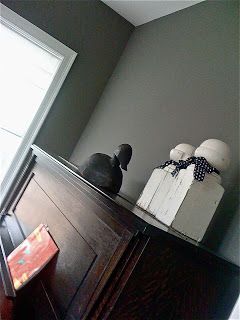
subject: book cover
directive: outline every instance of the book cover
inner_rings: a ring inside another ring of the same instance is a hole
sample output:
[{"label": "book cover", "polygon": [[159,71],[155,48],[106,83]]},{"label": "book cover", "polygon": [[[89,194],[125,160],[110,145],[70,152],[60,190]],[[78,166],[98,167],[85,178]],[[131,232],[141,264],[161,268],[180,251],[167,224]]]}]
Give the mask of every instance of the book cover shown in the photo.
[{"label": "book cover", "polygon": [[7,258],[7,260],[13,283],[15,290],[20,289],[42,270],[44,266],[48,263],[59,250],[49,233],[46,225],[41,224],[14,250]]}]

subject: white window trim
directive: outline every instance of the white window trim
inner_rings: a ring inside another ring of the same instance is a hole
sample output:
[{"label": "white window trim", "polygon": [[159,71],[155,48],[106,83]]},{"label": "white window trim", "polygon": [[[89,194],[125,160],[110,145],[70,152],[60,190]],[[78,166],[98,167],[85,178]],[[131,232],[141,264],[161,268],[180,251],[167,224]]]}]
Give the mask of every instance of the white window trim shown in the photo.
[{"label": "white window trim", "polygon": [[58,57],[63,59],[45,96],[30,126],[25,135],[19,148],[16,153],[10,166],[1,184],[1,188],[0,205],[2,206],[6,200],[6,196],[10,190],[15,178],[23,164],[32,144],[33,144],[38,133],[55,99],[72,65],[77,55],[78,54],[45,32],[0,3],[0,22],[21,35]]}]

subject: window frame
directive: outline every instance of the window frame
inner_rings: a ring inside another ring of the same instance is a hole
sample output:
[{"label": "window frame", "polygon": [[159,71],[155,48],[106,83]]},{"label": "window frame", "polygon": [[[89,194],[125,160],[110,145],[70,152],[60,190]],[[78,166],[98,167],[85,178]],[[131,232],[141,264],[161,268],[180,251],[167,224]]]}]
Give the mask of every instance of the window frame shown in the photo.
[{"label": "window frame", "polygon": [[77,55],[77,53],[36,26],[7,7],[0,3],[0,29],[2,24],[6,26],[54,55],[62,59],[60,64],[51,84],[30,125],[7,171],[1,184],[0,206],[4,209],[4,204],[7,200],[7,196],[21,167],[22,167],[31,147],[34,142],[37,135],[40,130],[63,83]]}]

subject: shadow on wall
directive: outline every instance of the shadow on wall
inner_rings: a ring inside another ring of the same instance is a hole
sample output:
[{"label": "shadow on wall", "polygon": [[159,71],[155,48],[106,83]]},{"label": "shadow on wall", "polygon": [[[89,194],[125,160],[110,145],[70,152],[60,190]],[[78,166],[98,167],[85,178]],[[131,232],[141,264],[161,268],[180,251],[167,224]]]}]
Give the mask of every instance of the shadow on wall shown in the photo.
[{"label": "shadow on wall", "polygon": [[[131,185],[137,196],[135,197],[134,197],[129,194],[127,195],[120,190],[119,194],[124,198],[133,203],[134,205],[136,202],[136,201],[142,192],[146,184],[140,181],[135,180],[131,180]],[[126,175],[123,178],[123,185],[125,182],[125,184],[127,183],[126,178],[127,180],[127,173],[123,173]],[[150,178],[150,174],[148,178]]]},{"label": "shadow on wall", "polygon": [[[210,225],[206,236],[204,240],[204,243],[213,250],[217,249],[221,246],[221,242],[224,234],[226,234],[228,229],[229,229],[232,221],[236,218],[239,224],[239,181],[239,174],[236,173],[235,177],[233,181],[232,186],[227,188],[223,197],[220,203],[212,221]],[[239,233],[237,236],[239,241]],[[235,245],[239,245],[239,242]]]}]

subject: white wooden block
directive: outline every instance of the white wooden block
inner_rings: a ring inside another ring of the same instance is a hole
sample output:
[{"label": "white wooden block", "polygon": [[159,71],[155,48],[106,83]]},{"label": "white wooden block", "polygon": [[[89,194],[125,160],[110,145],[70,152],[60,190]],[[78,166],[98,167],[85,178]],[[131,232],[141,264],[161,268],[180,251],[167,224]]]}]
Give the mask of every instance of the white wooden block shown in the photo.
[{"label": "white wooden block", "polygon": [[169,226],[172,224],[179,208],[185,197],[186,193],[188,190],[192,182],[192,175],[187,174],[186,170],[181,170],[177,176],[176,177],[172,177],[171,183],[167,189],[167,193],[165,195],[163,200],[159,206],[158,210],[156,213],[156,217],[165,224]]},{"label": "white wooden block", "polygon": [[[174,169],[176,167],[172,166],[169,166],[164,169],[156,168],[153,172],[146,185],[136,204],[140,207],[149,212],[153,214],[155,209],[154,204],[151,204],[152,200],[157,198],[158,194],[162,194],[163,191],[164,193],[164,187],[169,185],[168,181],[170,177],[172,179],[171,173]],[[157,200],[157,207],[159,202]]]},{"label": "white wooden block", "polygon": [[[214,173],[210,174],[206,174],[203,182],[199,182],[195,180],[193,174],[195,165],[191,165],[186,169],[182,169],[175,178],[171,174],[175,167],[172,165],[162,169],[155,169],[152,174],[139,199],[136,204],[155,216],[158,220],[189,237],[197,241],[201,241],[205,234],[224,192],[224,188],[220,185],[221,181],[220,176]],[[208,139],[201,144],[197,149],[191,145],[184,143],[177,145],[170,153],[170,159],[176,161],[185,160],[194,154],[197,157],[203,157],[214,167],[220,171],[224,170],[229,166],[230,160],[230,150],[227,144],[217,139]]]},{"label": "white wooden block", "polygon": [[167,168],[163,169],[160,169],[165,173],[164,178],[159,185],[151,201],[148,206],[148,210],[146,210],[156,216],[161,208],[163,202],[171,187],[174,180],[174,179],[171,174],[171,171],[173,170],[169,170]]},{"label": "white wooden block", "polygon": [[193,175],[194,169],[194,165],[190,165],[187,169],[182,169],[175,178],[171,174],[175,166],[170,166],[163,169],[155,169],[152,174],[141,195],[137,203],[137,205],[152,214],[155,215],[158,220],[189,237],[197,241],[201,241],[211,221],[215,211],[222,197],[224,190],[220,184],[221,180],[220,176],[214,174],[206,174],[203,182],[199,182],[195,180]]},{"label": "white wooden block", "polygon": [[172,228],[193,239],[199,242],[202,240],[213,217],[217,207],[222,197],[224,192],[224,188],[218,183],[216,177],[212,174],[207,174],[203,182],[199,182],[193,179],[193,180],[187,191],[183,200],[171,225]]},{"label": "white wooden block", "polygon": [[137,205],[147,211],[149,205],[158,187],[162,182],[162,181],[167,173],[164,170],[156,168],[152,173],[152,174],[144,188],[144,189],[137,202]]}]

